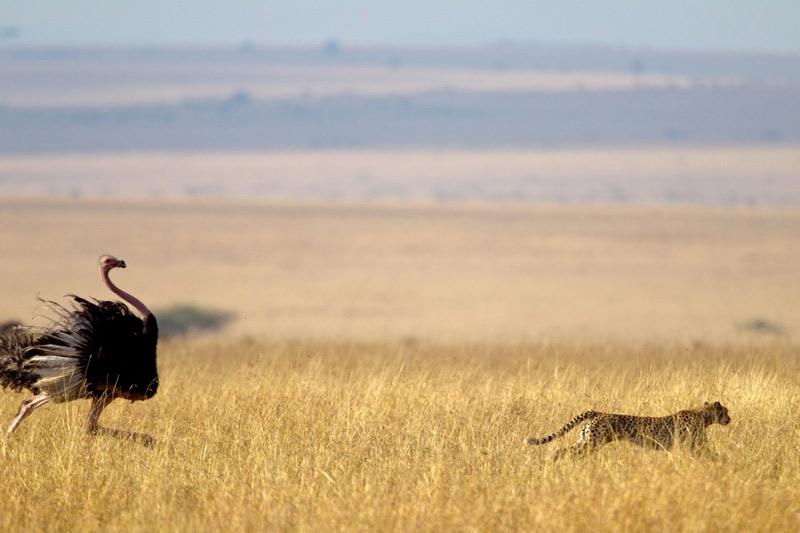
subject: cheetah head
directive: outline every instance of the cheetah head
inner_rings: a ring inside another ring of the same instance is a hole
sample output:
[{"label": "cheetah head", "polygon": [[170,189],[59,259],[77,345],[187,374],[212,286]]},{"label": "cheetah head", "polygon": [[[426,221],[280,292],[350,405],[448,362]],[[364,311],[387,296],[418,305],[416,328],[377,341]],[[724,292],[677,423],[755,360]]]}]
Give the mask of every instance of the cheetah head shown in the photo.
[{"label": "cheetah head", "polygon": [[710,419],[710,423],[718,423],[722,425],[726,425],[730,423],[730,419],[727,408],[718,401],[715,401],[713,404],[708,402],[704,402],[704,408]]}]

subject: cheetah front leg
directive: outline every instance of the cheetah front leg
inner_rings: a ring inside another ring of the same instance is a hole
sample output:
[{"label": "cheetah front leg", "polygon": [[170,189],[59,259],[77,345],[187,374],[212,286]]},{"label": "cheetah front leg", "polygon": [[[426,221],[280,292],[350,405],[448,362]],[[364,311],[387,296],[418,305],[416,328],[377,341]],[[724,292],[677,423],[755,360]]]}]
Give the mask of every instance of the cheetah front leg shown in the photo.
[{"label": "cheetah front leg", "polygon": [[697,446],[690,449],[691,453],[694,457],[713,460],[719,460],[723,457],[706,446]]},{"label": "cheetah front leg", "polygon": [[707,437],[704,433],[692,434],[689,443],[690,452],[695,456],[713,459],[720,459],[719,455],[709,449],[708,444]]},{"label": "cheetah front leg", "polygon": [[691,454],[695,457],[714,460],[720,460],[722,457],[717,453],[710,449],[705,441],[703,441],[702,444],[697,444],[690,447]]}]

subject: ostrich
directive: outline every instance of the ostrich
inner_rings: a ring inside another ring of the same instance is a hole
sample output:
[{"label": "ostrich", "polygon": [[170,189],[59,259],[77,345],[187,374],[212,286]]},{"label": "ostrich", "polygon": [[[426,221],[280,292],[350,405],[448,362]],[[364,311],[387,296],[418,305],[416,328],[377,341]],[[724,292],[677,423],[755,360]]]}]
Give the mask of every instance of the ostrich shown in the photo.
[{"label": "ostrich", "polygon": [[12,433],[25,418],[38,408],[52,401],[58,403],[84,398],[92,399],[86,427],[89,434],[99,431],[98,419],[104,408],[116,397],[133,401],[149,399],[155,394],[159,383],[156,364],[158,329],[156,318],[141,301],[117,287],[108,277],[113,268],[126,268],[125,262],[109,255],[99,257],[99,274],[108,289],[130,304],[142,317],[136,317],[123,302],[88,300],[69,294],[72,304],[70,309],[54,302],[46,302],[56,316],[48,327],[17,326],[0,335],[0,385],[18,391],[26,388],[34,394],[22,402],[18,412],[8,428],[8,434]]},{"label": "ostrich", "polygon": [[0,334],[2,334],[9,330],[10,330],[15,327],[21,325],[20,323],[14,320],[10,320],[8,321],[0,322]]}]

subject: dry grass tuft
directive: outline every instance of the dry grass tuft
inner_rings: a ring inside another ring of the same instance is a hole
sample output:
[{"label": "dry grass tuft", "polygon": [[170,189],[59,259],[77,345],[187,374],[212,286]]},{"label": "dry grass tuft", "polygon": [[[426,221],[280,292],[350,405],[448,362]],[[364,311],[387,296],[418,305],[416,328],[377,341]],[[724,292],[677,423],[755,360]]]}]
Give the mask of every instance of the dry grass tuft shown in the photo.
[{"label": "dry grass tuft", "polygon": [[[0,440],[3,482],[0,486],[0,531],[58,530],[444,530],[796,530],[800,524],[800,350],[787,344],[753,348],[535,345],[531,346],[295,343],[273,344],[244,340],[167,343],[161,351],[162,390],[153,401],[131,405],[119,402],[108,409],[102,421],[106,426],[150,432],[158,441],[153,448],[106,437],[87,437],[82,431],[86,402],[43,408],[10,439]],[[550,453],[575,435],[541,448],[522,445],[525,435],[549,433],[577,413],[589,408],[658,416],[716,398],[730,408],[732,425],[711,428],[710,442],[720,459],[699,459],[685,453],[644,451],[625,444],[611,445],[587,460],[549,462]],[[22,396],[6,392],[0,399],[3,419],[11,419]]]}]

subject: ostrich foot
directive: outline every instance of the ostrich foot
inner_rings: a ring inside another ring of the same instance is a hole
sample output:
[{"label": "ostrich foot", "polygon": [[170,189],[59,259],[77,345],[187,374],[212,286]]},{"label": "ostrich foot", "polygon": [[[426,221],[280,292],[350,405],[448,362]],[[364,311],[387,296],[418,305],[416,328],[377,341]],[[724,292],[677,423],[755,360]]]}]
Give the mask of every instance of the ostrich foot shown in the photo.
[{"label": "ostrich foot", "polygon": [[94,435],[102,435],[131,441],[142,445],[148,448],[154,447],[157,442],[155,438],[148,434],[103,427],[98,425],[89,432]]}]

